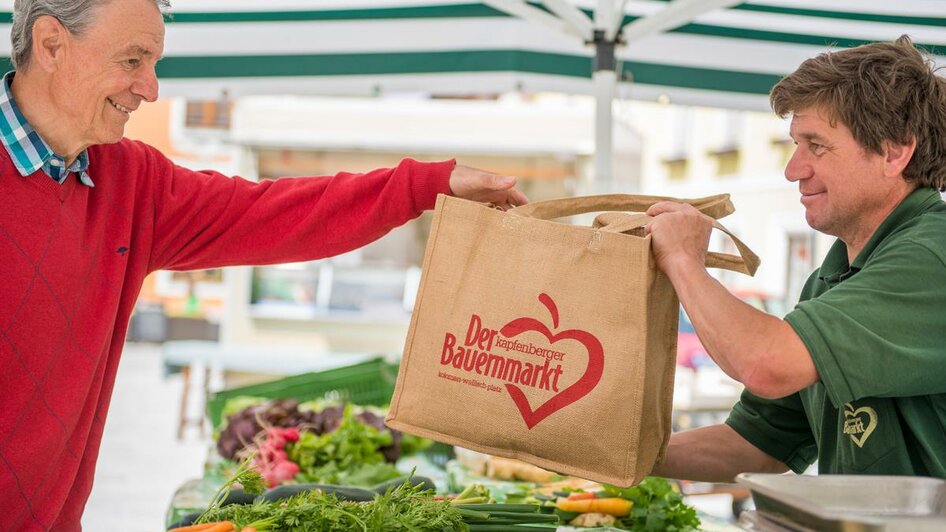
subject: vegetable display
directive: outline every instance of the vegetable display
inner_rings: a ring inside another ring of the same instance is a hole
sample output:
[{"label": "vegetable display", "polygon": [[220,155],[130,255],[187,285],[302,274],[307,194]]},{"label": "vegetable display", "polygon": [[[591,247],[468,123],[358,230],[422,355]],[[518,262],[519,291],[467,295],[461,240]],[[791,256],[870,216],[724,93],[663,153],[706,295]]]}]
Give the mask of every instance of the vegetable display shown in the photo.
[{"label": "vegetable display", "polygon": [[529,524],[559,522],[556,516],[540,512],[540,506],[529,504],[451,504],[450,500],[436,500],[433,490],[425,489],[426,483],[412,484],[410,479],[377,495],[369,502],[342,501],[336,494],[318,490],[304,491],[288,498],[275,501],[260,498],[251,504],[223,506],[219,504],[235,483],[258,490],[263,481],[258,471],[247,461],[224,486],[209,508],[198,519],[195,525],[174,530],[181,532],[203,531],[205,525],[220,526],[221,530],[247,532],[345,532],[349,531],[382,532],[414,531],[419,532],[485,532],[495,530],[530,530]]},{"label": "vegetable display", "polygon": [[248,397],[231,399],[225,408],[226,424],[220,429],[216,447],[219,455],[227,460],[218,467],[228,476],[238,461],[253,454],[255,464],[270,487],[296,482],[364,486],[370,486],[402,475],[393,464],[403,455],[417,452],[433,442],[389,429],[383,424],[383,414],[367,408],[341,404],[300,403],[291,399],[266,400]]},{"label": "vegetable display", "polygon": [[193,523],[175,532],[229,532],[390,531],[471,532],[541,530],[549,532],[559,523],[577,527],[611,527],[624,530],[681,532],[696,530],[701,522],[668,480],[650,476],[635,487],[624,488],[571,479],[517,461],[483,455],[472,461],[481,481],[450,473],[453,495],[435,495],[433,483],[422,477],[405,477],[392,465],[400,456],[414,452],[433,442],[388,429],[380,412],[345,404],[300,403],[290,399],[266,400],[241,396],[227,404],[226,424],[220,428],[216,450],[226,459],[217,470],[230,477],[203,513],[189,515],[178,524]]},{"label": "vegetable display", "polygon": [[[687,531],[699,529],[700,522],[693,508],[684,503],[682,496],[671,482],[659,477],[646,477],[639,485],[629,488],[620,488],[572,477],[555,476],[552,481],[529,483],[495,478],[495,468],[488,467],[490,463],[509,464],[509,469],[517,467],[517,461],[506,459],[498,462],[495,457],[460,448],[455,451],[457,459],[446,464],[449,487],[455,492],[463,490],[462,497],[476,496],[472,488],[479,484],[487,486],[499,502],[520,502],[543,504],[543,511],[553,511],[563,523],[576,528],[594,528],[609,527],[613,529],[640,531]],[[519,475],[502,475],[507,478]]]},{"label": "vegetable display", "polygon": [[[322,405],[315,403],[300,403],[293,399],[265,400],[248,396],[230,400],[224,411],[226,421],[217,438],[217,450],[221,457],[231,460],[239,460],[241,451],[253,443],[259,433],[271,427],[298,428],[319,435],[334,432],[342,423],[346,408],[344,404]],[[362,423],[390,436],[389,441],[379,449],[387,462],[394,463],[400,456],[415,452],[429,443],[414,437],[406,437],[401,432],[385,427],[383,414],[367,409],[359,409],[354,416]]]},{"label": "vegetable display", "polygon": [[595,527],[608,526],[624,530],[654,532],[681,532],[697,530],[700,524],[694,509],[684,503],[682,497],[668,480],[658,477],[647,477],[639,484],[629,488],[621,488],[605,484],[603,490],[594,492],[578,491],[569,493],[559,492],[560,497],[554,499],[555,512],[564,522],[577,527]]}]

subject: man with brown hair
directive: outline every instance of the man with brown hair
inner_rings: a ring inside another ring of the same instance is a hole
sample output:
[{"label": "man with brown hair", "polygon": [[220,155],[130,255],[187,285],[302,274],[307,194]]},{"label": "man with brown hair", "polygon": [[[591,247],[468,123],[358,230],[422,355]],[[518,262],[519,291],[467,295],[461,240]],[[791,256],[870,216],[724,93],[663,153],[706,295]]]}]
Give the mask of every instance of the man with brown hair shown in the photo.
[{"label": "man with brown hair", "polygon": [[937,191],[946,188],[946,82],[905,35],[893,43],[877,43],[820,55],[808,60],[774,87],[769,100],[779,117],[792,116],[791,135],[798,147],[785,170],[786,179],[797,184],[810,227],[838,238],[819,269],[811,275],[794,310],[782,319],[760,312],[731,295],[703,266],[712,221],[689,206],[663,202],[648,210],[654,219],[649,226],[657,262],[671,280],[705,347],[721,368],[747,388],[725,423],[673,434],[664,460],[653,472],[661,476],[712,481],[731,481],[739,472],[803,472],[817,459],[820,473],[919,475],[946,477],[946,318],[946,206]]}]

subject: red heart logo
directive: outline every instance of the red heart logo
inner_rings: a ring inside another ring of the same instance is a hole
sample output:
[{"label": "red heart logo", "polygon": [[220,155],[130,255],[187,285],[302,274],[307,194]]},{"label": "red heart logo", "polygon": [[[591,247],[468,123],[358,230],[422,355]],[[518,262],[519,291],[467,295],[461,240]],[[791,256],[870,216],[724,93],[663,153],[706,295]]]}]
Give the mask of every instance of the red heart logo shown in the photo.
[{"label": "red heart logo", "polygon": [[[603,372],[604,358],[603,347],[596,337],[586,331],[574,329],[566,330],[553,335],[546,325],[534,318],[525,317],[512,320],[501,329],[500,333],[507,338],[512,338],[522,333],[532,331],[542,333],[552,345],[559,340],[570,339],[580,342],[588,351],[588,364],[583,376],[570,386],[551,398],[536,409],[532,409],[525,395],[517,385],[507,383],[505,386],[528,428],[532,428],[550,415],[582,398],[598,385]],[[539,295],[539,299],[546,307],[552,316],[554,329],[558,327],[558,311],[554,301],[545,293]]]}]

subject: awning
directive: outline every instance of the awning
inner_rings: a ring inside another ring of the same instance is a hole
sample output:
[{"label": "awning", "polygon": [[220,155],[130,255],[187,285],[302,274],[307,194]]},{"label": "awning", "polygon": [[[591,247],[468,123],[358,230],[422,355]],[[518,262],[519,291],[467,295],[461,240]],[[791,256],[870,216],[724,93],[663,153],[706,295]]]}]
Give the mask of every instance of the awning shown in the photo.
[{"label": "awning", "polygon": [[[575,35],[502,12],[483,3],[448,0],[269,0],[175,0],[167,27],[166,56],[158,66],[163,94],[214,98],[225,88],[231,95],[272,93],[368,95],[391,91],[419,91],[448,95],[474,94],[510,90],[592,93],[592,50]],[[946,8],[940,0],[860,1],[757,0],[714,10],[665,31],[633,38],[629,46],[617,48],[620,96],[648,100],[665,93],[673,102],[766,110],[765,96],[773,83],[805,59],[830,48],[847,47],[909,34],[946,66]],[[624,4],[624,24],[658,13],[671,3],[663,1],[570,1],[592,17],[599,3]],[[0,32],[9,32],[13,0],[0,0]],[[0,36],[0,55],[9,56],[9,37]]]},{"label": "awning", "polygon": [[[371,95],[404,91],[446,95],[470,95],[509,91],[586,93],[608,103],[616,87],[617,97],[755,110],[768,109],[766,96],[773,84],[805,59],[827,50],[891,40],[907,33],[946,67],[946,7],[941,0],[755,0],[741,3],[731,0],[546,0],[537,3],[520,0],[486,0],[482,3],[457,0],[174,0],[167,27],[165,58],[158,64],[162,95],[217,99],[224,90],[231,96],[256,94]],[[622,26],[611,85],[593,82],[594,46],[585,43],[603,18],[615,30]],[[9,32],[13,0],[0,0],[0,32]],[[9,55],[9,37],[0,36],[0,56]]]}]

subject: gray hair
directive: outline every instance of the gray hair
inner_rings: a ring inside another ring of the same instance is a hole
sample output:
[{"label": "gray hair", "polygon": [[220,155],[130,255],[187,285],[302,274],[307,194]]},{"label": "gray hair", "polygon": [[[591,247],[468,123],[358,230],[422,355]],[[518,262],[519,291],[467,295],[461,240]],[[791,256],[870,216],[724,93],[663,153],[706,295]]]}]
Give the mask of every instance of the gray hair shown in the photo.
[{"label": "gray hair", "polygon": [[[32,29],[39,16],[50,16],[56,19],[72,34],[78,36],[83,34],[95,17],[95,10],[110,1],[123,1],[121,0],[14,0],[13,21],[11,32],[11,59],[14,69],[20,69],[28,66],[31,54],[32,42]],[[170,7],[170,0],[153,0],[159,9],[165,9]]]}]

